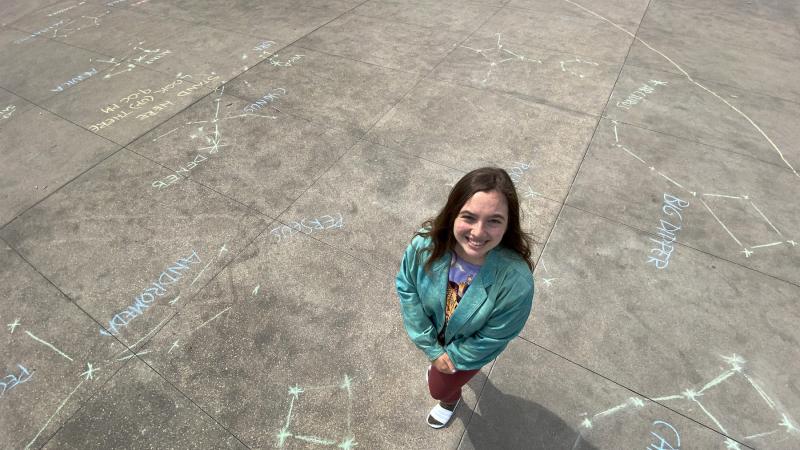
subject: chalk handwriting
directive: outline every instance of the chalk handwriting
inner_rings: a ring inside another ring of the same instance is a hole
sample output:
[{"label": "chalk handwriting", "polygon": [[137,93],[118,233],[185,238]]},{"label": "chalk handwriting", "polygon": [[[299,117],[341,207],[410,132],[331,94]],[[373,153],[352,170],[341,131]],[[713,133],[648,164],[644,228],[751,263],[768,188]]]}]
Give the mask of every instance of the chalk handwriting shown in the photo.
[{"label": "chalk handwriting", "polygon": [[83,73],[75,76],[71,79],[59,85],[55,88],[50,90],[53,92],[61,92],[65,89],[73,86],[89,78],[97,73],[97,68],[91,68],[90,70]]},{"label": "chalk handwriting", "polygon": [[14,113],[16,109],[16,105],[9,105],[0,111],[0,119],[6,119],[10,118],[13,113]]},{"label": "chalk handwriting", "polygon": [[286,90],[283,88],[275,88],[270,91],[260,98],[253,103],[244,108],[244,112],[248,113],[252,113],[261,109],[271,103],[277,101],[281,97],[286,94]]},{"label": "chalk handwriting", "polygon": [[157,115],[162,111],[166,109],[171,106],[176,105],[171,101],[167,100],[156,105],[151,108],[147,111],[136,116],[140,120],[144,120],[148,118],[153,117]]},{"label": "chalk handwriting", "polygon": [[213,74],[208,76],[200,81],[194,83],[190,86],[183,90],[177,93],[178,97],[188,95],[202,86],[209,84],[214,81],[219,80],[220,76]]},{"label": "chalk handwriting", "polygon": [[[651,431],[651,435],[655,438],[656,442],[654,443],[650,443],[646,448],[646,450],[679,450],[680,446],[680,436],[676,429],[670,424],[660,420],[655,420],[652,425],[657,431]],[[662,430],[665,431],[669,431],[670,439],[674,434],[674,440],[665,438],[660,434]]]},{"label": "chalk handwriting", "polygon": [[[175,172],[176,174],[183,173],[187,174],[199,164],[209,159],[205,155],[197,154],[194,159],[186,164],[186,167],[182,166],[177,170]],[[152,186],[159,189],[167,187],[175,183],[181,179],[176,175],[172,174],[161,180],[157,180],[152,183]]]},{"label": "chalk handwriting", "polygon": [[99,333],[105,336],[118,335],[121,327],[126,327],[131,321],[140,316],[150,307],[157,297],[161,297],[167,294],[168,290],[168,286],[175,284],[182,278],[183,272],[189,270],[191,265],[198,264],[201,262],[200,258],[194,250],[190,256],[179,259],[160,274],[157,281],[152,282],[152,284],[143,290],[134,299],[134,303],[124,310],[114,315],[109,321],[107,331],[101,328]]},{"label": "chalk handwriting", "polygon": [[296,54],[289,58],[284,61],[278,59],[279,55],[276,54],[269,58],[269,63],[274,66],[281,67],[290,67],[304,57],[306,55],[302,55]]},{"label": "chalk handwriting", "polygon": [[518,183],[523,175],[532,165],[528,163],[519,162],[515,162],[511,169],[507,171],[513,183]]},{"label": "chalk handwriting", "polygon": [[257,52],[262,52],[262,54],[265,52],[275,44],[275,42],[271,41],[263,41],[259,43],[251,50]]},{"label": "chalk handwriting", "polygon": [[0,398],[5,394],[5,392],[15,387],[20,384],[24,383],[30,380],[32,376],[28,370],[23,366],[17,363],[17,367],[21,373],[19,375],[9,374],[4,377],[0,382]]},{"label": "chalk handwriting", "polygon": [[649,80],[650,86],[646,83],[627,96],[625,100],[616,103],[616,106],[623,109],[628,110],[633,106],[644,100],[646,96],[655,92],[654,86],[655,87],[663,85],[667,85],[667,82],[656,80]]},{"label": "chalk handwriting", "polygon": [[326,215],[312,219],[304,218],[299,221],[292,221],[285,225],[281,225],[271,230],[272,239],[278,242],[291,237],[301,232],[305,234],[311,234],[315,232],[333,228],[343,228],[343,218],[341,213],[337,213],[338,219],[330,215]]},{"label": "chalk handwriting", "polygon": [[[649,251],[653,254],[657,256],[648,256],[647,262],[654,264],[656,268],[663,269],[668,266],[670,257],[674,249],[673,243],[676,241],[677,233],[681,228],[682,218],[681,211],[685,208],[689,206],[689,203],[669,194],[664,193],[663,198],[662,213],[670,216],[671,220],[660,219],[659,227],[656,230],[660,239],[648,238],[657,245]],[[678,222],[674,225],[670,220]],[[673,219],[677,215],[677,220]]]},{"label": "chalk handwriting", "polygon": [[36,31],[25,37],[17,39],[12,43],[19,44],[28,41],[40,35],[48,32],[51,30],[56,30],[62,25],[66,23],[63,19],[59,21],[39,30]]}]

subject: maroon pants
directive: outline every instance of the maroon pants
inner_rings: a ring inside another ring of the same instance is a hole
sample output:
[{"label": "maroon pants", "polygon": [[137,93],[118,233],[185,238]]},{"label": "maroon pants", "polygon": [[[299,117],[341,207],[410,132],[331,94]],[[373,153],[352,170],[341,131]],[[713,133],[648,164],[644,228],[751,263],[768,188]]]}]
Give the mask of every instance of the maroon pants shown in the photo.
[{"label": "maroon pants", "polygon": [[439,371],[431,365],[428,371],[428,385],[431,396],[435,399],[445,403],[452,404],[458,401],[461,396],[461,389],[473,376],[479,372],[480,369],[463,371],[457,371],[453,374],[446,374]]}]

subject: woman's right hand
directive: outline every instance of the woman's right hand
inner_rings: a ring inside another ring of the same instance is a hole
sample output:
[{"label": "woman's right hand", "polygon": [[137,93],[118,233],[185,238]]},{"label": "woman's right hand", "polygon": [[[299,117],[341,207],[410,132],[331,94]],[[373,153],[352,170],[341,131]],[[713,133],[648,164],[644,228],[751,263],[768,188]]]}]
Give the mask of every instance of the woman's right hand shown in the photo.
[{"label": "woman's right hand", "polygon": [[452,374],[456,372],[455,367],[447,354],[448,353],[444,353],[432,362],[433,367],[437,370],[442,373],[448,374]]}]

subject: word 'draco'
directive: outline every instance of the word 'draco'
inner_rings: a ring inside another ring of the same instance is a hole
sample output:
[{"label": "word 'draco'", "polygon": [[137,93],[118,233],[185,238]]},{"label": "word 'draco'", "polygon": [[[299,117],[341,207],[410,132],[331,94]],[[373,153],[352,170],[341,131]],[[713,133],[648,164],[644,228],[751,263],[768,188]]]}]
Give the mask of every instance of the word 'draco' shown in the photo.
[{"label": "word 'draco'", "polygon": [[282,61],[278,59],[279,55],[277,54],[269,58],[269,63],[274,66],[281,67],[290,67],[304,57],[306,55],[294,55],[286,60]]},{"label": "word 'draco'", "polygon": [[0,382],[0,398],[4,395],[6,391],[11,389],[22,383],[29,381],[32,375],[26,368],[19,364],[17,364],[17,368],[19,369],[20,373],[19,375],[11,374],[6,375]]},{"label": "word 'draco'", "polygon": [[[676,241],[677,233],[681,228],[682,218],[681,211],[685,208],[689,206],[689,203],[669,194],[664,193],[663,198],[662,212],[673,219],[668,220],[660,219],[660,224],[656,231],[660,239],[649,238],[649,240],[655,243],[657,247],[651,249],[650,253],[657,256],[648,256],[647,262],[654,264],[656,268],[663,269],[668,266],[670,257],[674,249],[673,243]],[[678,224],[673,224],[670,220],[674,221]],[[677,221],[673,218],[677,216]]]},{"label": "word 'draco'", "polygon": [[[654,88],[646,83],[630,94],[629,94],[625,100],[616,103],[617,107],[630,111],[630,107],[639,103],[644,100],[646,96],[655,92]],[[654,86],[667,85],[667,82],[656,80],[651,80],[648,82]]]},{"label": "word 'draco'", "polygon": [[252,51],[261,52],[267,51],[270,48],[276,43],[272,41],[263,41],[259,43],[252,49]]},{"label": "word 'draco'", "polygon": [[301,232],[305,234],[311,234],[316,231],[334,228],[343,228],[343,218],[341,213],[337,213],[338,219],[330,215],[326,215],[313,219],[303,218],[300,222],[294,221],[290,222],[286,225],[278,226],[271,230],[271,234],[274,240],[279,242],[283,239],[288,238]]},{"label": "word 'draco'", "polygon": [[157,297],[161,297],[167,294],[168,290],[167,286],[177,283],[182,277],[184,271],[188,271],[191,265],[201,263],[200,258],[194,250],[190,256],[184,258],[180,258],[172,265],[166,269],[159,275],[158,280],[153,282],[138,295],[134,299],[134,303],[130,306],[116,314],[109,320],[108,331],[100,329],[100,334],[105,336],[118,335],[121,327],[126,327],[131,321],[140,316],[150,307]]},{"label": "word 'draco'", "polygon": [[253,113],[256,111],[261,109],[271,103],[275,101],[287,93],[284,88],[276,88],[271,91],[257,100],[253,103],[244,108],[244,112],[249,113]]}]

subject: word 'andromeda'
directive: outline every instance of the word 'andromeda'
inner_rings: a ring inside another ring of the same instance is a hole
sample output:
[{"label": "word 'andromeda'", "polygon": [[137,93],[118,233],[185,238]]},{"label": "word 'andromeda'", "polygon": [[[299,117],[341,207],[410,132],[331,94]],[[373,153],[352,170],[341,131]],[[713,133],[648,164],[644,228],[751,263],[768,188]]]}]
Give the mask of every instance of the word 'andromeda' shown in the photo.
[{"label": "word 'andromeda'", "polygon": [[201,259],[193,249],[191,256],[183,258],[179,258],[176,262],[161,273],[157,281],[152,283],[152,285],[144,289],[135,299],[133,305],[129,306],[124,310],[114,315],[109,321],[107,331],[101,328],[100,334],[106,336],[110,336],[119,334],[121,328],[125,327],[134,319],[140,316],[149,308],[156,298],[166,295],[168,290],[166,286],[177,283],[183,276],[183,271],[187,271],[191,265],[200,263]]}]

